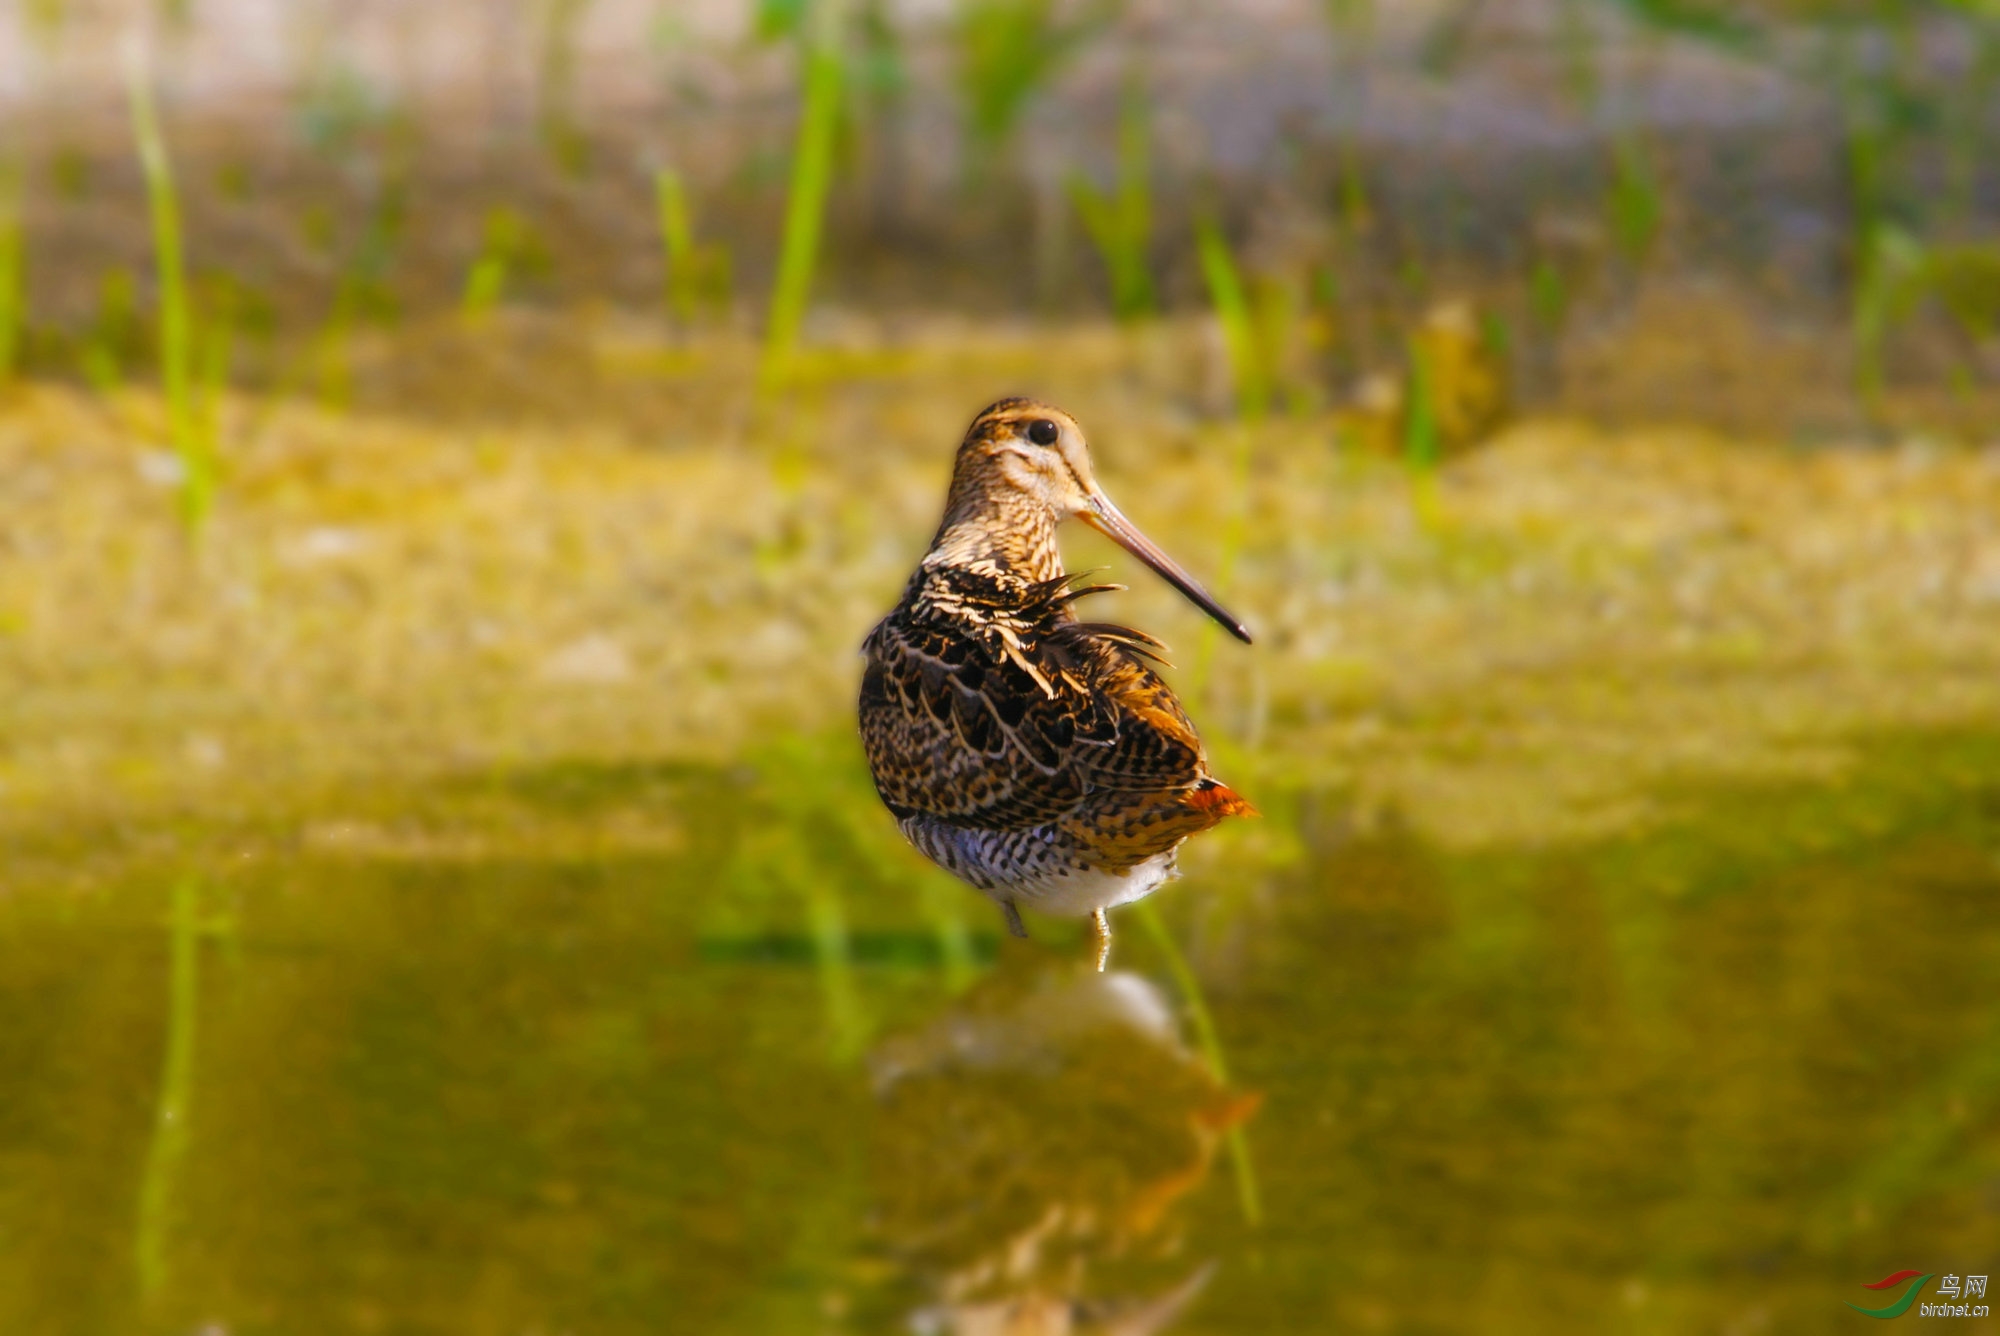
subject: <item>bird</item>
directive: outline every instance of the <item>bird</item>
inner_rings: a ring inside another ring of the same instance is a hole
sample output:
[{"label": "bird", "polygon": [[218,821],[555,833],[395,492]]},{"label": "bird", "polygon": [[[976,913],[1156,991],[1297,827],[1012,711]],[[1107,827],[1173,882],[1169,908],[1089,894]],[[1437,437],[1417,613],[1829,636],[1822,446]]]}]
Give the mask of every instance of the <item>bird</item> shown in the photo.
[{"label": "bird", "polygon": [[1062,521],[1077,519],[1116,541],[1241,642],[1253,639],[1245,626],[1117,509],[1096,481],[1084,433],[1070,413],[1030,398],[1001,399],[976,415],[958,448],[941,523],[895,607],[866,635],[858,724],[876,790],[908,841],[927,858],[996,901],[1013,936],[1027,937],[1019,908],[1090,920],[1097,970],[1105,969],[1112,942],[1107,910],[1147,896],[1174,876],[1182,841],[1231,817],[1256,815],[1251,803],[1212,774],[1198,733],[1157,669],[1167,666],[1162,642],[1128,626],[1078,620],[1076,601],[1126,586],[1087,583],[1093,572],[1065,573],[1056,535]]}]

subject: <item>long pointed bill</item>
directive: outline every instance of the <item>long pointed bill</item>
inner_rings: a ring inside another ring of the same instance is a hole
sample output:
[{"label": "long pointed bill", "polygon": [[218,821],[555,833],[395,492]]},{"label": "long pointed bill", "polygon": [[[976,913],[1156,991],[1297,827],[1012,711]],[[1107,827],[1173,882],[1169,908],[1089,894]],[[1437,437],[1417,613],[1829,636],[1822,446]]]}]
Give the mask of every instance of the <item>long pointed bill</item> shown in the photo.
[{"label": "long pointed bill", "polygon": [[1090,507],[1079,513],[1078,518],[1106,535],[1148,566],[1240,641],[1251,644],[1252,634],[1190,575],[1143,534],[1101,494],[1093,490]]}]

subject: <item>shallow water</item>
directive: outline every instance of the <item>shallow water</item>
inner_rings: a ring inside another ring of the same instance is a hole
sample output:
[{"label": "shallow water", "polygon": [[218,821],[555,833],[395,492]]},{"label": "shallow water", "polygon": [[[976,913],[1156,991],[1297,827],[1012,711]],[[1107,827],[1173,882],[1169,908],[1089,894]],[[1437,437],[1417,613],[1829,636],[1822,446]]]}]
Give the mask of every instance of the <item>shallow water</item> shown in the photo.
[{"label": "shallow water", "polygon": [[[109,820],[17,834],[0,889],[0,1331],[39,1332],[1521,1331],[1831,1330],[1891,1270],[1992,1273],[2000,1251],[2000,738],[1930,735],[1872,739],[1838,783],[1664,795],[1676,818],[1644,835],[1548,847],[1450,850],[1352,810],[1338,793],[1258,792],[1268,817],[1155,900],[1194,992],[1139,916],[1123,914],[1112,976],[1084,975],[1074,926],[1040,920],[1029,944],[1005,939],[990,908],[900,852],[844,740],[781,744],[741,769],[570,766],[323,799],[297,813]],[[1228,1080],[1204,1056],[1194,1009],[1212,1019]]]}]

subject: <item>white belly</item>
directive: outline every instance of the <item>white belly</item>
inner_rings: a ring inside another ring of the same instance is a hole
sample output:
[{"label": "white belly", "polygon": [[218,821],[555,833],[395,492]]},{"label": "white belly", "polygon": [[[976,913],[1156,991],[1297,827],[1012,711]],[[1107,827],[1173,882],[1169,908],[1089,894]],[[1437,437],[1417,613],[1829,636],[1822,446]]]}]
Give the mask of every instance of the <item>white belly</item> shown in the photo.
[{"label": "white belly", "polygon": [[1066,875],[1043,875],[1007,887],[1019,904],[1051,915],[1081,917],[1100,909],[1107,909],[1139,900],[1178,875],[1174,850],[1153,856],[1122,874],[1099,870],[1068,870]]},{"label": "white belly", "polygon": [[1121,873],[1085,867],[1052,826],[1022,831],[1000,832],[968,829],[923,816],[904,818],[901,827],[914,846],[931,860],[1003,904],[1011,902],[1057,916],[1081,916],[1141,899],[1177,875],[1175,849],[1162,852]]}]

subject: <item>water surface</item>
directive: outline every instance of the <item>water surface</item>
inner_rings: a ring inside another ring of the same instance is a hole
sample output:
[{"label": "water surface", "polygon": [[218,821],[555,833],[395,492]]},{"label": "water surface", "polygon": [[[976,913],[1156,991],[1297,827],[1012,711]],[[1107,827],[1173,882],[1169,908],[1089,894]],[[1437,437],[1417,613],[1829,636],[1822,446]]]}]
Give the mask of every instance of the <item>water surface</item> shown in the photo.
[{"label": "water surface", "polygon": [[[1673,821],[1623,838],[1534,848],[1442,849],[1327,792],[1260,792],[1267,828],[1202,860],[1156,903],[1189,973],[1127,912],[1112,976],[1085,975],[1075,927],[1041,920],[1029,944],[1005,939],[990,908],[898,851],[844,741],[779,745],[745,768],[565,766],[316,800],[310,811],[84,821],[16,834],[0,898],[0,1330],[44,1333],[1061,1331],[1831,1331],[1888,1271],[2000,1271],[2000,739],[1931,735],[1872,739],[1838,782],[1665,794]],[[1193,1008],[1211,1018],[1227,1078],[1205,1052]]]}]

